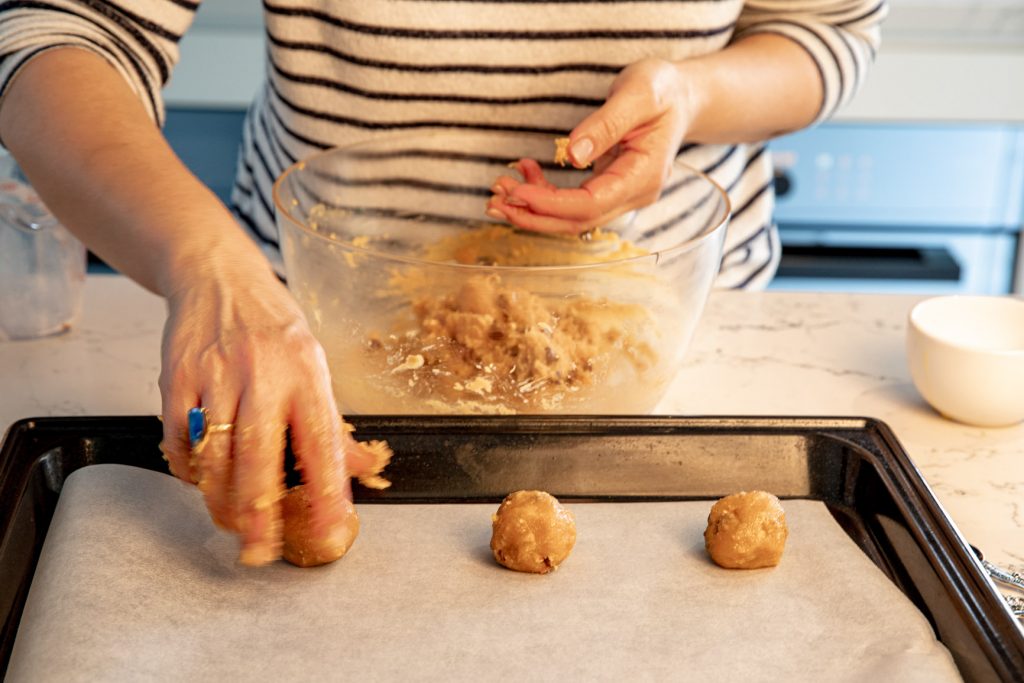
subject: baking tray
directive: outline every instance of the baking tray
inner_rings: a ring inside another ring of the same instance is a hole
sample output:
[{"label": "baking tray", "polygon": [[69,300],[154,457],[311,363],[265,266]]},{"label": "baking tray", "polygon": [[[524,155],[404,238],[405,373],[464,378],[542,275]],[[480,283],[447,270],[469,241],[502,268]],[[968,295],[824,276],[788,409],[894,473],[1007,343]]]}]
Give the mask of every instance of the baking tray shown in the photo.
[{"label": "baking tray", "polygon": [[[387,473],[394,486],[382,492],[353,487],[356,503],[401,503],[498,502],[512,489],[537,488],[574,501],[710,500],[743,489],[767,489],[784,499],[801,498],[823,501],[846,533],[925,615],[967,681],[1024,681],[1024,635],[889,428],[878,420],[855,418],[736,418],[564,416],[466,417],[351,416],[359,439],[387,439],[396,453]],[[4,616],[0,672],[5,672],[35,567],[65,478],[78,467],[116,462],[166,472],[159,450],[161,423],[154,417],[34,418],[13,424],[0,451],[0,611]]]}]

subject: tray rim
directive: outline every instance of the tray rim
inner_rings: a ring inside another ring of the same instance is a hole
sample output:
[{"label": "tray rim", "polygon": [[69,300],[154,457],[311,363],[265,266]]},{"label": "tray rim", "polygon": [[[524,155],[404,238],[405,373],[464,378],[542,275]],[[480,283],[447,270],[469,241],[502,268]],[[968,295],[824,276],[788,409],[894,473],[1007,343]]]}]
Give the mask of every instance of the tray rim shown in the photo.
[{"label": "tray rim", "polygon": [[[384,422],[418,434],[469,427],[479,431],[576,435],[596,432],[667,434],[678,430],[751,429],[773,432],[818,432],[835,439],[827,430],[853,430],[875,435],[889,452],[878,453],[858,443],[843,439],[847,445],[881,465],[879,475],[902,513],[914,522],[907,527],[919,548],[947,588],[952,588],[962,609],[958,611],[969,629],[981,632],[984,641],[995,651],[985,655],[995,668],[1009,674],[1005,681],[1024,672],[1014,660],[1024,659],[1024,633],[958,527],[938,501],[930,486],[888,425],[878,418],[853,416],[771,416],[598,415],[456,416],[390,415],[346,415],[346,419],[358,428]],[[35,434],[71,434],[83,439],[90,436],[81,429],[122,431],[133,424],[151,429],[158,424],[156,416],[138,415],[27,417],[8,425],[0,445],[0,492],[6,489],[18,463],[10,456],[21,440]],[[11,509],[17,509],[33,467],[27,466],[17,487],[18,499],[9,503]],[[7,544],[12,519],[0,518],[0,549]],[[996,621],[1009,622],[1016,630],[1016,638],[1005,638],[1005,628],[997,628]],[[0,652],[0,674],[5,671],[11,652]],[[44,453],[37,453],[27,462],[35,463]],[[423,420],[433,423],[425,431]],[[5,625],[13,615],[4,614]]]}]

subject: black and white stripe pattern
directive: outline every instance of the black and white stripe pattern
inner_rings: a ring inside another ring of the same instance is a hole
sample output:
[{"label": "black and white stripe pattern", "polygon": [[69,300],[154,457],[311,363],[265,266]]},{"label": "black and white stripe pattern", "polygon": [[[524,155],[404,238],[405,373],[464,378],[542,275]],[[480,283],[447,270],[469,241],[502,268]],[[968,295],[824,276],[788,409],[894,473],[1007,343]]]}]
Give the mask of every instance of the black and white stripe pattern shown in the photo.
[{"label": "black and white stripe pattern", "polygon": [[[885,0],[433,0],[264,0],[269,59],[267,82],[252,104],[244,132],[233,202],[237,214],[276,264],[280,262],[271,195],[272,182],[292,163],[323,149],[401,132],[458,129],[485,131],[533,131],[554,137],[565,133],[602,102],[614,77],[626,65],[649,56],[680,60],[722,49],[735,37],[768,31],[797,41],[816,62],[826,92],[817,118],[822,121],[847,102],[862,83],[879,43],[879,25],[886,11]],[[46,49],[65,44],[93,51],[110,61],[143,101],[155,121],[162,119],[161,91],[178,57],[177,41],[190,24],[198,3],[188,0],[0,0],[0,99],[19,68]],[[681,161],[707,172],[728,191],[734,211],[718,286],[762,287],[770,280],[779,257],[778,239],[772,222],[771,162],[762,145],[687,145],[680,152]]]}]

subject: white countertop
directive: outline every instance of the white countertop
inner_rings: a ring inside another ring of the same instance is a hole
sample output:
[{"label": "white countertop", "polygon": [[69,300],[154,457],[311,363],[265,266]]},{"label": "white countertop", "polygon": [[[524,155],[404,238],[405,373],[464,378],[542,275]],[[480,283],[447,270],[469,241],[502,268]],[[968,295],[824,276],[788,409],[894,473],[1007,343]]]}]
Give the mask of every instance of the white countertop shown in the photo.
[{"label": "white countertop", "polygon": [[[918,297],[902,295],[714,292],[683,369],[659,412],[695,415],[760,415],[857,416],[878,418],[889,424],[963,535],[996,563],[1024,565],[1024,424],[1002,429],[965,427],[942,418],[925,404],[911,384],[904,356],[905,317]],[[0,343],[0,428],[5,429],[16,419],[41,416],[159,414],[158,376],[160,339],[165,309],[162,301],[120,276],[90,276],[86,285],[82,319],[70,333],[42,340]]]}]

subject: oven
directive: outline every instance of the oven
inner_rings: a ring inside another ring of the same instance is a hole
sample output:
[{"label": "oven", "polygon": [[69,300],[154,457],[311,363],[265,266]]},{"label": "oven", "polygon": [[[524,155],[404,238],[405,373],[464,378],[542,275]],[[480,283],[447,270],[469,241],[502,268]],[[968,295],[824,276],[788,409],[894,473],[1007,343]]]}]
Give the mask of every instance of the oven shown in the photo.
[{"label": "oven", "polygon": [[777,139],[770,144],[776,168],[776,217],[782,244],[782,261],[770,289],[866,292],[947,293],[999,294],[1022,291],[1024,284],[1021,232],[1024,214],[1024,126],[981,124],[866,124],[831,123]]}]

